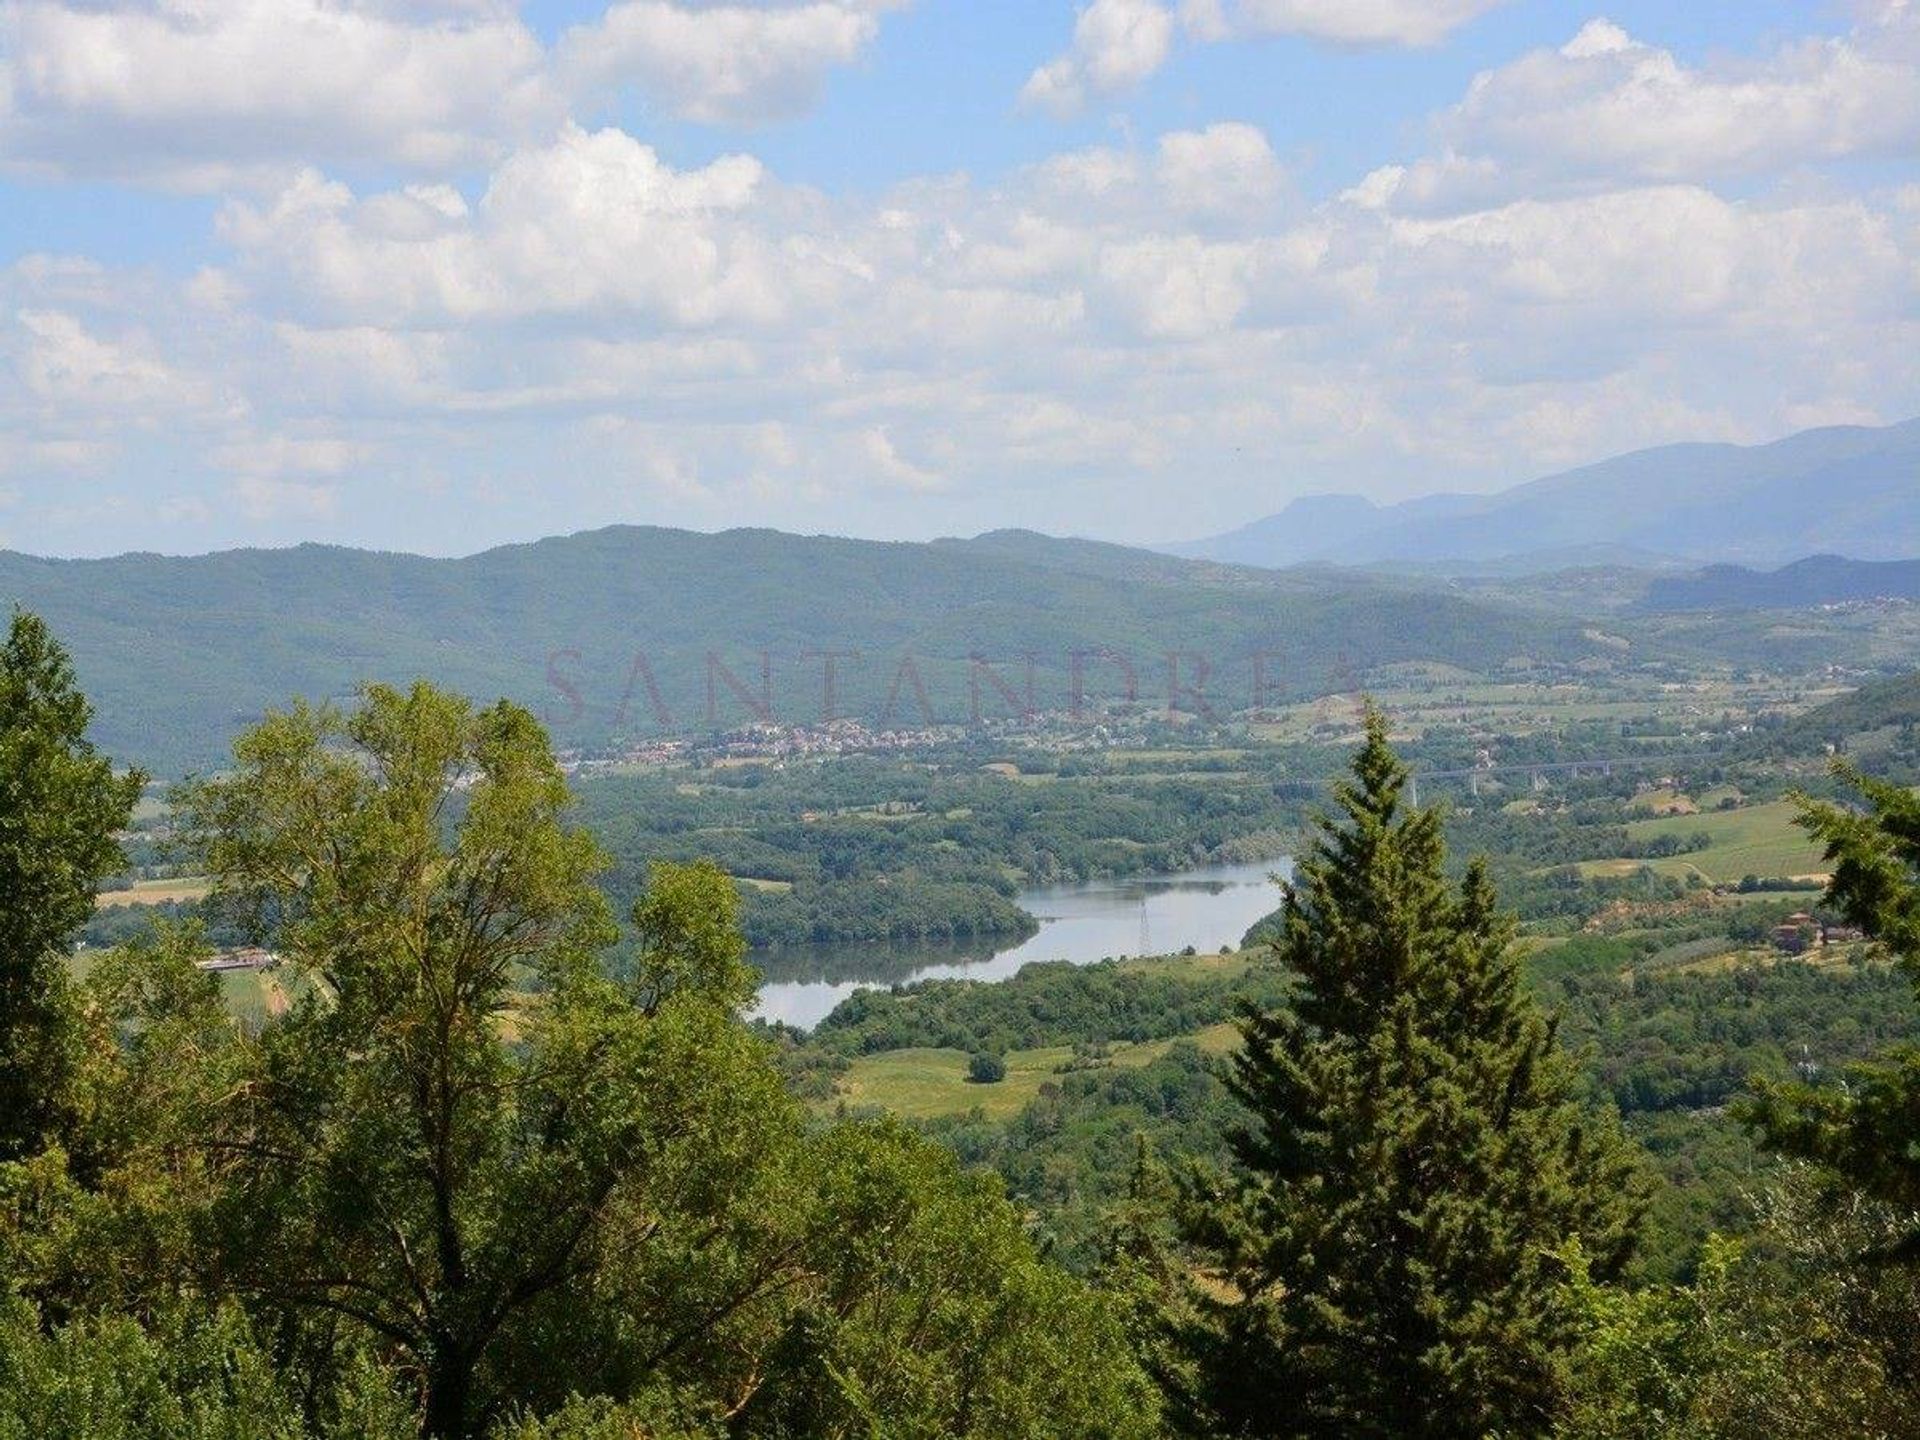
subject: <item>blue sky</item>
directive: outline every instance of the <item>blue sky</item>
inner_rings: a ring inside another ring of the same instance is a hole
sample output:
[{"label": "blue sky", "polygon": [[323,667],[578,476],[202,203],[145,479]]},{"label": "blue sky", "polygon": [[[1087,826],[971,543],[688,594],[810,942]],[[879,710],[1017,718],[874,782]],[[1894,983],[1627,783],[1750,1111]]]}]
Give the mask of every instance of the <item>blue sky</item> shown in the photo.
[{"label": "blue sky", "polygon": [[1764,440],[1808,424],[1893,422],[1920,411],[1920,12],[1912,1],[1573,4],[1506,0],[594,0],[0,0],[0,545],[60,555],[329,541],[445,553],[613,522],[782,528],[912,538],[1014,525],[1148,543],[1232,527],[1316,490],[1392,498],[1436,488],[1488,488],[1635,447],[1684,439]]}]

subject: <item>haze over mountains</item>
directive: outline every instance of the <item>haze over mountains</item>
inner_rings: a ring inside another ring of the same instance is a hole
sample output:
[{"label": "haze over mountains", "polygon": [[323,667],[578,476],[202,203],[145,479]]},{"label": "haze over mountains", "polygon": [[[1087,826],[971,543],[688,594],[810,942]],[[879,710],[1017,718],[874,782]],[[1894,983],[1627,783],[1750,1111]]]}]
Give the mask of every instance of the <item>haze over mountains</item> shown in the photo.
[{"label": "haze over mountains", "polygon": [[49,560],[0,551],[0,599],[42,612],[72,649],[108,751],[167,773],[220,763],[232,733],[289,697],[343,698],[361,681],[431,678],[479,696],[508,696],[539,709],[562,744],[589,747],[648,734],[713,730],[763,717],[802,723],[837,715],[908,726],[1009,713],[1026,702],[1045,712],[1136,691],[1151,707],[1222,711],[1359,689],[1366,671],[1420,661],[1487,675],[1515,665],[1606,665],[1688,651],[1751,664],[1782,643],[1769,627],[1673,628],[1658,617],[1680,611],[1757,611],[1920,594],[1920,564],[1819,557],[1765,573],[1724,563],[1684,575],[1589,569],[1610,598],[1603,632],[1574,576],[1488,588],[1447,582],[1447,566],[1547,570],[1578,556],[1793,558],[1818,550],[1920,556],[1920,421],[1885,429],[1813,430],[1766,447],[1678,446],[1628,456],[1489,497],[1442,496],[1379,509],[1353,497],[1319,497],[1181,556],[1013,530],[920,545],[742,530],[714,534],[621,526],[445,560],[314,545],[180,557]]},{"label": "haze over mountains", "polygon": [[1689,561],[1776,565],[1820,552],[1874,561],[1920,556],[1920,419],[1884,428],[1836,427],[1804,431],[1762,446],[1681,444],[1640,451],[1487,495],[1438,494],[1380,507],[1354,494],[1304,497],[1273,515],[1226,534],[1165,547],[1170,553],[1252,565],[1281,566],[1313,561],[1358,564],[1482,565],[1497,562],[1549,565]]}]

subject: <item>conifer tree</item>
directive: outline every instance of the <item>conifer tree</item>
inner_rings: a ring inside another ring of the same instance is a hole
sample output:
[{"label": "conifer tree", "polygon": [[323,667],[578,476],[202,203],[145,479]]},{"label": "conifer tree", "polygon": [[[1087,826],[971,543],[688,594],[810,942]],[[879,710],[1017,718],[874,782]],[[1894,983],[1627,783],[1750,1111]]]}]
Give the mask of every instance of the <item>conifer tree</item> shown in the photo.
[{"label": "conifer tree", "polygon": [[1643,1200],[1636,1169],[1614,1126],[1577,1102],[1572,1067],[1527,991],[1513,948],[1513,922],[1499,911],[1483,864],[1448,883],[1440,813],[1403,803],[1408,771],[1390,748],[1384,717],[1370,709],[1365,743],[1336,794],[1342,819],[1326,819],[1287,890],[1277,951],[1298,981],[1289,1005],[1246,1014],[1229,1084],[1250,1114],[1234,1140],[1235,1172],[1224,1184],[1189,1180],[1187,1226],[1221,1284],[1205,1302],[1194,1409],[1210,1432],[1230,1435],[1471,1436],[1542,1433],[1559,1409],[1564,1358],[1577,1326],[1568,1288],[1574,1266],[1606,1280],[1628,1261]]}]

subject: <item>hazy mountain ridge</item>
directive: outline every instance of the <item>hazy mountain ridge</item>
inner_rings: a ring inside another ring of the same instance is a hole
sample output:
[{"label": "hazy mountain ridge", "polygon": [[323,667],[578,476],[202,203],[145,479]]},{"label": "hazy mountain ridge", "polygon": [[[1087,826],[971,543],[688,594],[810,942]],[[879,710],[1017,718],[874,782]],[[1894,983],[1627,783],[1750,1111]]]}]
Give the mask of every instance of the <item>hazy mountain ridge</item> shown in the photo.
[{"label": "hazy mountain ridge", "polygon": [[[730,686],[710,683],[709,653],[756,693],[764,654],[777,719],[816,720],[824,710],[824,652],[837,651],[837,713],[918,724],[923,714],[900,660],[913,655],[937,721],[965,720],[971,704],[968,656],[985,655],[1016,688],[1031,655],[1038,708],[1064,708],[1071,692],[1072,652],[1108,651],[1130,657],[1143,698],[1164,705],[1169,651],[1206,659],[1224,705],[1248,704],[1252,654],[1265,652],[1273,699],[1350,688],[1357,668],[1406,660],[1439,660],[1482,670],[1518,656],[1575,660],[1595,651],[1577,620],[1364,575],[1311,571],[1277,575],[1086,542],[1010,533],[928,544],[869,542],[744,529],[714,534],[618,526],[445,560],[309,545],[182,558],[137,554],[102,560],[48,560],[0,552],[0,600],[41,611],[62,637],[99,709],[97,737],[112,754],[170,771],[218,763],[233,731],[290,696],[343,697],[360,680],[427,677],[483,697],[509,696],[539,709],[563,744],[599,745],[619,734],[705,729],[710,693],[724,725],[751,718]],[[1120,667],[1095,659],[1084,667],[1090,696],[1120,685]],[[1005,710],[998,691],[983,691],[988,714]]]},{"label": "hazy mountain ridge", "polygon": [[1920,553],[1920,419],[1882,428],[1833,427],[1800,432],[1761,446],[1689,443],[1634,452],[1483,496],[1440,494],[1379,507],[1357,496],[1305,496],[1278,513],[1223,535],[1167,547],[1168,553],[1279,567],[1313,559],[1355,564],[1402,562],[1497,562],[1546,553],[1616,561],[1658,557],[1768,565],[1823,551],[1869,560],[1903,559]]},{"label": "hazy mountain ridge", "polygon": [[1650,612],[1737,609],[1786,609],[1891,599],[1920,601],[1920,560],[1874,562],[1853,560],[1833,555],[1817,555],[1769,571],[1736,566],[1712,566],[1691,575],[1657,577],[1651,581],[1637,608]]}]

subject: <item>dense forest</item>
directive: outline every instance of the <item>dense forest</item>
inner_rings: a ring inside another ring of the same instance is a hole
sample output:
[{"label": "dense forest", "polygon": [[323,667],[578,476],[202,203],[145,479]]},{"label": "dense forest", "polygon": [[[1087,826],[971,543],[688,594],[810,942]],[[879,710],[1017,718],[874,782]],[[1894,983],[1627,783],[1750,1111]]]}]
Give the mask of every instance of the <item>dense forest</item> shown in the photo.
[{"label": "dense forest", "polygon": [[[225,771],[177,792],[170,836],[212,887],[197,916],[74,956],[98,889],[133,863],[123,845],[145,779],[94,750],[71,663],[44,624],[16,615],[0,668],[0,1437],[506,1436],[514,1440],[854,1436],[1730,1436],[1912,1433],[1912,1327],[1920,1321],[1912,990],[1920,949],[1920,803],[1910,791],[1847,766],[1799,811],[1833,873],[1824,914],[1879,939],[1838,959],[1698,969],[1707,900],[1669,873],[1586,874],[1594,859],[1655,863],[1701,854],[1685,825],[1581,839],[1576,809],[1422,808],[1376,711],[1342,781],[1308,812],[1278,775],[1187,793],[1180,778],[1060,790],[1059,816],[1031,835],[1004,778],[846,772],[842,796],[781,777],[627,784],[579,805],[535,716],[433,688],[369,686],[351,706],[290,705],[244,732]],[[857,995],[809,1037],[742,1019],[754,991],[740,881],[766,881],[814,926],[829,895],[913,880],[1005,897],[1016,880],[1202,857],[1287,824],[1299,844],[1283,907],[1237,955],[1028,971],[1000,988],[949,982]],[[969,1052],[981,1091],[1006,1084],[1009,1051],[1061,1047],[1058,1075],[1016,1112],[909,1124],[832,1099],[849,1068],[912,1047]],[[1502,874],[1680,889],[1618,900],[1632,928],[1563,925],[1551,905],[1507,909]],[[273,943],[287,978],[282,1005],[238,1014],[213,972],[207,919]],[[1714,923],[1765,927],[1813,897],[1714,895]],[[1110,1064],[1118,1045],[1152,1046],[1142,1064]],[[1505,866],[1467,858],[1493,840]]]},{"label": "dense forest", "polygon": [[601,779],[581,787],[580,821],[599,836],[615,859],[606,884],[617,902],[631,903],[652,860],[708,858],[750,885],[743,896],[746,933],[755,947],[814,941],[916,938],[1021,933],[1033,924],[1011,901],[1017,887],[1147,871],[1168,871],[1253,850],[1261,859],[1279,855],[1302,814],[1302,804],[1269,776],[1234,787],[1174,776],[1119,776],[1048,788],[1040,804],[1030,783],[993,772],[939,771],[875,757],[854,757],[833,766],[706,771],[693,782],[672,773]]},{"label": "dense forest", "polygon": [[[1078,691],[1093,706],[1136,693],[1151,710],[1173,705],[1168,656],[1204,642],[1213,702],[1226,709],[1309,692],[1363,649],[1384,661],[1436,658],[1488,669],[1517,654],[1572,664],[1596,650],[1574,621],[1381,577],[1240,569],[1037,535],[995,535],[923,545],[795,536],[751,528],[712,535],[645,527],[615,527],[449,560],[313,546],[188,557],[129,555],[107,560],[48,560],[0,550],[0,602],[26,603],[59,627],[101,709],[101,738],[121,756],[170,776],[219,764],[233,735],[290,694],[348,699],[359,682],[430,674],[475,693],[507,696],[539,712],[564,746],[602,746],[632,735],[709,732],[765,719],[811,723],[832,712],[909,726],[1018,714],[1024,704],[1065,711]],[[1273,678],[1256,679],[1256,653]],[[1182,685],[1197,683],[1190,656]],[[983,656],[998,684],[971,661]]]}]

